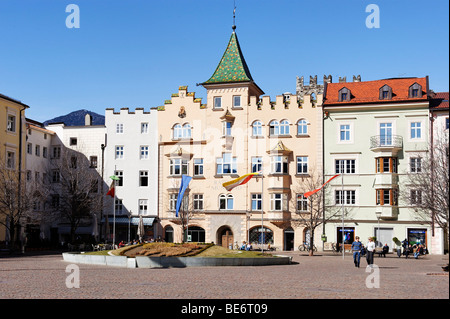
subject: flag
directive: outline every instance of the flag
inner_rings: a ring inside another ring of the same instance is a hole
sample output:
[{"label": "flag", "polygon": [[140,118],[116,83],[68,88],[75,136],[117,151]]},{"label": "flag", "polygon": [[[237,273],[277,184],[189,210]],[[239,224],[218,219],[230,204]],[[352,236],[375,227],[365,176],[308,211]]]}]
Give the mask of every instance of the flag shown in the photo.
[{"label": "flag", "polygon": [[229,191],[238,186],[246,184],[253,176],[258,175],[261,173],[259,172],[255,172],[257,173],[252,173],[244,175],[238,178],[225,183],[223,183],[223,187],[224,187]]},{"label": "flag", "polygon": [[121,180],[120,179],[120,178],[114,175],[109,177],[112,179],[112,182],[108,191],[106,195],[108,195],[114,198],[115,194],[115,181]]},{"label": "flag", "polygon": [[340,176],[340,174],[336,174],[338,175],[335,175],[326,182],[319,188],[312,191],[308,192],[304,194],[304,197],[307,198],[315,193],[319,191],[328,183],[335,178],[339,176]]},{"label": "flag", "polygon": [[186,175],[182,175],[181,183],[180,188],[178,194],[176,205],[176,217],[178,217],[178,214],[182,201],[185,191],[187,188],[192,178],[192,177]]},{"label": "flag", "polygon": [[111,184],[109,189],[106,195],[108,195],[114,198],[115,194],[115,185],[114,180]]}]

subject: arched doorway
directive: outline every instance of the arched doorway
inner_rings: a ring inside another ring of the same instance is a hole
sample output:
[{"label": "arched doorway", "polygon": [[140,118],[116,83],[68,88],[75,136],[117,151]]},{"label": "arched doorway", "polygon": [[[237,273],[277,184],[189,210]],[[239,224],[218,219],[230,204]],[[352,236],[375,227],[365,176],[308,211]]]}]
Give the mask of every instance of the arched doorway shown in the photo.
[{"label": "arched doorway", "polygon": [[284,249],[285,251],[289,251],[294,250],[294,230],[290,227],[284,230]]},{"label": "arched doorway", "polygon": [[227,226],[223,226],[217,230],[217,243],[223,247],[231,249],[233,248],[233,244],[234,238],[232,230]]},{"label": "arched doorway", "polygon": [[174,230],[173,229],[170,225],[166,227],[164,231],[164,238],[165,242],[173,242],[174,240],[173,234]]},{"label": "arched doorway", "polygon": [[251,229],[249,235],[249,239],[250,243],[255,244],[260,244],[260,243],[273,245],[273,232],[271,229],[264,227],[258,226]]}]

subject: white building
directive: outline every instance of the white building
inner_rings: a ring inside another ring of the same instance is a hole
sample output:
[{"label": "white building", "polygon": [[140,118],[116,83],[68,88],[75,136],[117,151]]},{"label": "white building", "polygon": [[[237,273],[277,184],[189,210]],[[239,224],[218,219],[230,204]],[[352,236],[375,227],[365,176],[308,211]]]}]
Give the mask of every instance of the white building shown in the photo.
[{"label": "white building", "polygon": [[137,239],[137,227],[139,220],[139,216],[143,216],[145,232],[144,239],[157,239],[160,235],[154,225],[158,212],[157,200],[158,196],[158,126],[156,110],[147,112],[142,108],[138,108],[133,112],[126,108],[122,108],[118,113],[112,109],[105,109],[105,124],[107,132],[107,140],[105,152],[105,161],[104,180],[109,186],[112,182],[109,176],[116,175],[120,180],[116,182],[115,193],[116,197],[115,206],[109,205],[105,214],[108,218],[110,234],[115,233],[115,242]]}]

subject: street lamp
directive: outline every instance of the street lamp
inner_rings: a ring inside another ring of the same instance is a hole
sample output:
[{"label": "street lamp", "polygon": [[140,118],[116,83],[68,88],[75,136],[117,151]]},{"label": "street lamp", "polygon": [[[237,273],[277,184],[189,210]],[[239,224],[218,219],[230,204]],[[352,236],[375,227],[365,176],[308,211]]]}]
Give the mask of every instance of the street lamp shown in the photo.
[{"label": "street lamp", "polygon": [[377,236],[377,241],[379,244],[380,230],[380,219],[382,214],[381,211],[376,211],[375,213],[377,217],[378,221],[378,230],[376,238]]}]

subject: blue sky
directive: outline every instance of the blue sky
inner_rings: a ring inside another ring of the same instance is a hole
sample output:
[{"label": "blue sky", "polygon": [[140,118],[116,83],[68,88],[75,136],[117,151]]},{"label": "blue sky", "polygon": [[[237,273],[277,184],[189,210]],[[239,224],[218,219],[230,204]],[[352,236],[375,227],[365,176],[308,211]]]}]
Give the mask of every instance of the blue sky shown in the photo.
[{"label": "blue sky", "polygon": [[[206,90],[196,84],[207,80],[213,73],[225,49],[232,31],[233,0],[0,0],[0,93],[13,97],[29,105],[26,116],[39,122],[80,109],[87,109],[103,115],[105,108],[140,107],[147,109],[161,105],[184,84],[206,101]],[[449,91],[449,2],[444,0],[419,1],[415,0],[276,0],[236,0],[236,15],[237,33],[243,53],[255,81],[272,98],[284,92],[295,92],[296,76],[304,76],[308,81],[310,75],[318,75],[319,80],[331,73],[334,82],[344,75],[351,82],[353,75],[360,74],[363,81],[394,77],[430,76],[430,89],[437,91]],[[80,7],[80,29],[66,28],[66,5],[74,3]],[[376,4],[380,11],[380,28],[366,28],[366,6]]]}]

